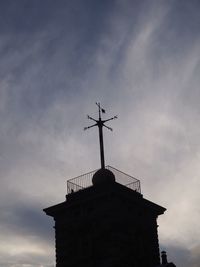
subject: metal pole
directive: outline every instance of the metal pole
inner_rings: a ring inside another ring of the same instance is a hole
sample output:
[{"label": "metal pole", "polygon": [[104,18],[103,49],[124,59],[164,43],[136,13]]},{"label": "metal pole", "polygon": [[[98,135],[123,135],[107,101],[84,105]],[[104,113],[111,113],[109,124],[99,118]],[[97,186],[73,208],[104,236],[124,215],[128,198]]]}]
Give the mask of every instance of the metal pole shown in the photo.
[{"label": "metal pole", "polygon": [[105,169],[105,164],[104,155],[104,151],[103,136],[103,124],[102,126],[99,122],[98,127],[99,125],[99,136],[100,150],[101,166],[102,169]]}]

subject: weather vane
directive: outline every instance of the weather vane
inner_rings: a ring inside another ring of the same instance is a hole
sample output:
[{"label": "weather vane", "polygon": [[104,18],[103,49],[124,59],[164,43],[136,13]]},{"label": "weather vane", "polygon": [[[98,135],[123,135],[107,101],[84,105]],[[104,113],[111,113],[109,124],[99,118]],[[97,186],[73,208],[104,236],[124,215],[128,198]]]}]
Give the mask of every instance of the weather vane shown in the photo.
[{"label": "weather vane", "polygon": [[103,134],[103,127],[105,127],[110,130],[112,131],[112,128],[109,127],[104,124],[104,123],[114,119],[117,119],[117,116],[115,116],[109,119],[103,120],[101,119],[102,113],[105,113],[105,110],[101,107],[100,103],[96,103],[96,104],[98,107],[99,115],[99,119],[97,120],[93,118],[88,115],[88,119],[95,121],[95,124],[92,125],[84,128],[84,130],[86,130],[95,126],[98,126],[99,132],[99,137],[100,149],[101,167],[103,169],[105,168],[104,151]]}]

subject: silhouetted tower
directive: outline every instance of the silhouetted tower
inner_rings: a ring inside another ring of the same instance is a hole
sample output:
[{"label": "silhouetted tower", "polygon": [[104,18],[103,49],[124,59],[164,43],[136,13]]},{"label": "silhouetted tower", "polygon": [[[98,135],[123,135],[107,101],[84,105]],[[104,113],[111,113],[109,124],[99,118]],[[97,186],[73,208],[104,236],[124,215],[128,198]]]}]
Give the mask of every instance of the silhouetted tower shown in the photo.
[{"label": "silhouetted tower", "polygon": [[99,103],[97,103],[99,110],[99,119],[96,120],[88,116],[88,118],[95,121],[94,125],[88,127],[99,126],[99,133],[101,164],[101,169],[72,179],[67,181],[68,193],[65,201],[54,206],[44,209],[46,214],[53,217],[55,221],[56,264],[56,267],[141,267],[155,267],[160,264],[159,247],[157,228],[157,217],[165,212],[164,208],[148,200],[144,199],[140,191],[140,181],[110,166],[105,167],[103,144],[103,126],[110,128],[104,125],[104,123],[117,117],[106,120],[101,119],[101,112],[105,112],[101,107]]}]

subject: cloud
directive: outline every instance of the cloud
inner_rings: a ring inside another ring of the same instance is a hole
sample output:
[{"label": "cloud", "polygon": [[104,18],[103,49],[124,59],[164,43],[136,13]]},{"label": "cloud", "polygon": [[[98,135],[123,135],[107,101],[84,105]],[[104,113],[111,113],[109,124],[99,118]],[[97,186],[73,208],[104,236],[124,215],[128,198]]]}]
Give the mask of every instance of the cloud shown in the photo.
[{"label": "cloud", "polygon": [[53,236],[50,225],[53,223],[48,223],[38,206],[34,209],[29,203],[28,207],[22,206],[24,203],[19,207],[19,204],[17,200],[17,204],[10,207],[5,207],[1,214],[1,242],[0,246],[1,254],[0,261],[3,266],[53,266],[52,259],[54,256],[54,248],[50,244],[54,242],[53,240]]},{"label": "cloud", "polygon": [[97,130],[82,132],[83,127],[87,125],[86,114],[96,116],[95,101],[101,101],[108,115],[119,114],[119,119],[110,124],[114,129],[114,133],[105,132],[105,140],[106,162],[140,179],[144,196],[166,207],[168,211],[159,219],[161,243],[166,247],[175,262],[196,267],[199,261],[197,220],[199,221],[198,203],[199,173],[199,125],[199,74],[199,1],[124,1],[102,1],[98,4],[93,1],[59,2],[49,1],[22,1],[16,3],[12,1],[1,1],[0,46],[1,61],[0,66],[0,149],[1,207],[3,211],[0,216],[1,224],[0,261],[3,266],[51,266],[54,259],[53,226],[53,221],[42,213],[42,209],[65,199],[67,179],[99,167],[99,160]]}]

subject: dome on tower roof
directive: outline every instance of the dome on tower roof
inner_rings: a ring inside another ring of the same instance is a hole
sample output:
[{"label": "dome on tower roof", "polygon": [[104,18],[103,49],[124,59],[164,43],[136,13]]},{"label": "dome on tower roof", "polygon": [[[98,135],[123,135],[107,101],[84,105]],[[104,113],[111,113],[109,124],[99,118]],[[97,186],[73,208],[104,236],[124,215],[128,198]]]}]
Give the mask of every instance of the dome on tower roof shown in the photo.
[{"label": "dome on tower roof", "polygon": [[110,170],[102,168],[103,169],[100,169],[96,172],[95,173],[93,176],[92,181],[93,185],[97,185],[105,183],[115,182],[115,177],[114,175]]}]

